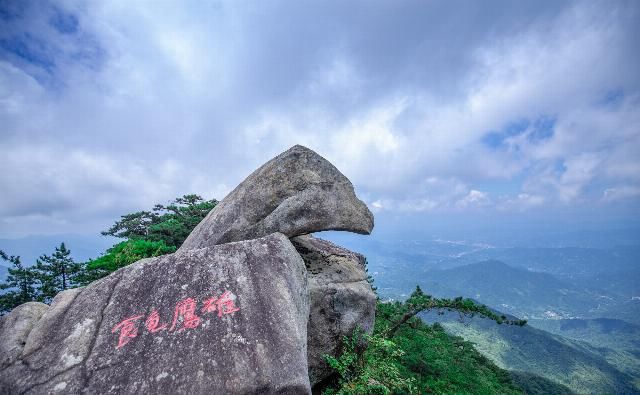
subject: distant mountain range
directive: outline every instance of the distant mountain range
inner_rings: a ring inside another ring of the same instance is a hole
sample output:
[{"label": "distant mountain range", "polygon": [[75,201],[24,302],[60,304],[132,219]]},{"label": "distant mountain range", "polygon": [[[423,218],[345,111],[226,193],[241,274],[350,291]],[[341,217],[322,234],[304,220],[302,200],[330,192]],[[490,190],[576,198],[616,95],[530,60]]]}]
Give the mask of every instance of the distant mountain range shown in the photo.
[{"label": "distant mountain range", "polygon": [[420,283],[428,293],[450,297],[458,295],[474,298],[480,302],[525,319],[541,319],[605,317],[625,318],[635,320],[640,319],[640,315],[634,317],[633,312],[640,308],[640,303],[633,303],[622,315],[619,306],[631,301],[629,299],[602,287],[596,287],[585,281],[561,279],[549,273],[535,272],[511,266],[499,261],[492,260],[458,267],[452,269],[431,271],[425,274],[426,279]]},{"label": "distant mountain range", "polygon": [[602,250],[590,248],[498,248],[482,244],[437,240],[417,242],[403,241],[392,243],[381,242],[369,243],[359,240],[354,250],[364,253],[369,263],[369,272],[373,275],[381,295],[388,298],[403,299],[419,284],[425,292],[440,296],[460,296],[471,297],[491,306],[523,318],[617,318],[640,325],[640,262],[640,247],[628,246]]},{"label": "distant mountain range", "polygon": [[529,325],[523,327],[499,325],[492,321],[477,317],[460,320],[457,314],[438,315],[435,312],[421,316],[427,322],[441,322],[450,333],[460,336],[475,344],[477,349],[499,366],[509,370],[529,372],[566,386],[578,393],[589,394],[600,393],[631,394],[640,392],[640,386],[638,364],[639,359],[629,359],[629,355],[604,347],[596,347],[586,342],[570,339],[541,330]]}]

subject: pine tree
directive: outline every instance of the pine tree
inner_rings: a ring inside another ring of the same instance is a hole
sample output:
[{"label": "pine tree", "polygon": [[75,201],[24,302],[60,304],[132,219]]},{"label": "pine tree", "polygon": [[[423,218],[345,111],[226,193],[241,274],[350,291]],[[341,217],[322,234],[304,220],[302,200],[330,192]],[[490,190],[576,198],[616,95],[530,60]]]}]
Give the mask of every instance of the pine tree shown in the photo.
[{"label": "pine tree", "polygon": [[83,268],[81,263],[77,263],[70,257],[71,251],[67,249],[64,243],[61,243],[60,247],[56,247],[54,252],[51,256],[43,255],[38,259],[35,268],[37,276],[41,284],[41,289],[42,297],[46,302],[50,302],[53,297],[59,292],[79,285],[77,279],[82,273]]},{"label": "pine tree", "polygon": [[19,256],[8,256],[4,251],[0,250],[0,258],[11,263],[12,267],[8,269],[8,275],[6,281],[0,284],[0,290],[7,291],[0,294],[0,315],[5,313],[11,310],[15,307],[23,303],[41,299],[39,293],[37,286],[37,277],[35,271],[31,268],[24,267],[21,262]]},{"label": "pine tree", "polygon": [[216,199],[206,200],[196,194],[190,194],[175,199],[167,206],[156,204],[151,211],[142,211],[124,215],[112,226],[101,234],[132,240],[161,241],[170,247],[179,247],[195,227],[218,203]]},{"label": "pine tree", "polygon": [[377,317],[386,321],[389,325],[385,331],[387,338],[393,338],[395,334],[400,328],[422,312],[434,310],[441,312],[444,310],[449,311],[456,311],[461,314],[472,317],[478,315],[492,320],[499,324],[523,326],[527,324],[527,320],[509,319],[503,315],[499,315],[486,306],[477,303],[471,299],[465,299],[458,297],[452,299],[444,298],[436,298],[423,292],[418,285],[415,290],[406,301],[393,304],[387,304],[389,308],[384,308],[385,312],[381,312]]}]

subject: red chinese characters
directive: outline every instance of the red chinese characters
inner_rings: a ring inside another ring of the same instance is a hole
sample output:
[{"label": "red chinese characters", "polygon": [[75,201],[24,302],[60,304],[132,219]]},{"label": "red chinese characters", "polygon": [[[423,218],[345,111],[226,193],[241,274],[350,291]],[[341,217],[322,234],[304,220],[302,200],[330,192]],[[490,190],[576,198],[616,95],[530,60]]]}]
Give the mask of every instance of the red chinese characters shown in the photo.
[{"label": "red chinese characters", "polygon": [[139,315],[131,317],[124,320],[118,324],[112,329],[112,333],[120,331],[118,342],[116,348],[120,348],[128,343],[132,339],[136,337],[138,332],[137,327],[136,321],[143,317],[143,315]]},{"label": "red chinese characters", "polygon": [[234,304],[234,302],[229,291],[225,291],[219,298],[212,297],[204,301],[204,306],[202,309],[202,313],[205,313],[217,311],[218,313],[218,317],[222,317],[224,315],[232,313],[239,310]]},{"label": "red chinese characters", "polygon": [[159,324],[160,318],[159,314],[157,310],[153,310],[153,311],[149,316],[145,322],[145,326],[149,332],[154,333],[167,328],[168,324],[161,325]]},{"label": "red chinese characters", "polygon": [[[197,308],[197,301],[189,297],[176,303],[172,322],[170,327],[168,323],[162,324],[160,314],[154,309],[148,316],[144,322],[144,327],[150,333],[154,333],[165,330],[169,332],[180,332],[186,329],[195,329],[201,324],[201,318],[196,314]],[[235,304],[235,300],[231,292],[226,291],[218,297],[212,297],[203,301],[203,306],[200,310],[201,314],[217,312],[218,317],[236,312],[240,310]],[[140,321],[145,315],[135,315],[124,320],[114,326],[111,333],[119,333],[116,349],[123,347],[138,335],[138,326]]]},{"label": "red chinese characters", "polygon": [[182,323],[182,327],[177,330],[181,331],[185,329],[193,329],[197,327],[200,323],[200,318],[195,314],[196,306],[196,302],[191,298],[187,298],[177,303],[175,309],[173,321],[170,329],[168,330],[173,331],[176,327],[176,325],[180,319]]}]

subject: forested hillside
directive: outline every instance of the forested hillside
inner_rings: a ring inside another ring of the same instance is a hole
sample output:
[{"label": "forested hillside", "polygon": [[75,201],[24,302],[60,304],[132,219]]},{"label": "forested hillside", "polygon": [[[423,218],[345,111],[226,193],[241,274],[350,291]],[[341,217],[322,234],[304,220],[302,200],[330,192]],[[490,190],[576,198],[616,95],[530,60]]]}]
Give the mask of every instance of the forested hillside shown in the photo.
[{"label": "forested hillside", "polygon": [[594,393],[636,393],[638,382],[633,377],[638,377],[637,362],[628,355],[615,350],[602,347],[595,347],[585,342],[573,340],[538,329],[528,325],[522,328],[513,328],[506,326],[497,326],[488,320],[477,318],[460,320],[455,314],[440,316],[431,314],[423,317],[429,322],[441,322],[449,333],[460,336],[474,344],[480,352],[502,368],[517,371],[522,371],[544,377],[553,382],[564,385],[579,393],[589,394]]}]

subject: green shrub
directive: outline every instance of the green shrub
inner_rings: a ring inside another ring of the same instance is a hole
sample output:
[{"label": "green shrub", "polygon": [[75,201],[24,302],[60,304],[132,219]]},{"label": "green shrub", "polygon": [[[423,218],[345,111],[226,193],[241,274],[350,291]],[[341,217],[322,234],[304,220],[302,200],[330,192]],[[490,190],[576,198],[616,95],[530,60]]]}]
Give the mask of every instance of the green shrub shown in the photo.
[{"label": "green shrub", "polygon": [[325,390],[324,395],[341,395],[354,394],[358,395],[379,394],[384,395],[401,392],[414,393],[414,378],[403,376],[400,371],[398,362],[403,352],[393,341],[378,335],[368,335],[358,330],[350,337],[344,337],[343,353],[336,358],[329,356],[325,356],[329,366],[336,370],[339,378],[336,385],[332,388]]},{"label": "green shrub", "polygon": [[377,302],[375,329],[371,336],[358,331],[344,340],[342,352],[338,357],[325,356],[328,363],[335,371],[337,378],[331,387],[324,390],[324,395],[395,394],[433,393],[442,394],[462,393],[485,394],[522,394],[521,390],[514,384],[508,372],[498,367],[478,352],[471,343],[461,338],[447,334],[441,324],[427,325],[416,314],[426,310],[454,310],[467,315],[479,314],[501,323],[522,326],[526,322],[518,320],[507,320],[485,307],[467,299],[438,299],[425,294],[419,288],[404,302]]},{"label": "green shrub", "polygon": [[105,276],[119,269],[144,258],[153,257],[175,252],[176,247],[172,246],[167,246],[164,241],[150,241],[139,239],[132,239],[119,243],[108,249],[104,255],[94,260],[90,260],[86,264],[85,272],[81,279],[82,283],[87,284]]}]

